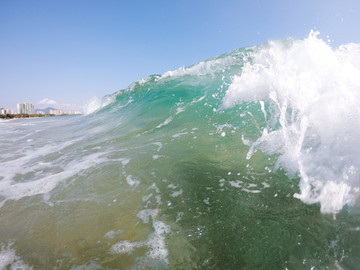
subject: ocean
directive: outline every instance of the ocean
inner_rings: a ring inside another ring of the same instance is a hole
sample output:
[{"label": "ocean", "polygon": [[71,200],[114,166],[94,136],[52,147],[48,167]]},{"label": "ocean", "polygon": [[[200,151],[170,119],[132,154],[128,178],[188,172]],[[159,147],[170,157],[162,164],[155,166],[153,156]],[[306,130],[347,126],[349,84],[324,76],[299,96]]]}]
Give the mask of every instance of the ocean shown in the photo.
[{"label": "ocean", "polygon": [[0,121],[0,269],[285,269],[360,269],[360,44],[347,44],[334,48],[312,31],[306,39],[287,39],[235,50],[193,65],[137,81],[125,89],[92,101],[86,107],[87,115],[49,117]]}]

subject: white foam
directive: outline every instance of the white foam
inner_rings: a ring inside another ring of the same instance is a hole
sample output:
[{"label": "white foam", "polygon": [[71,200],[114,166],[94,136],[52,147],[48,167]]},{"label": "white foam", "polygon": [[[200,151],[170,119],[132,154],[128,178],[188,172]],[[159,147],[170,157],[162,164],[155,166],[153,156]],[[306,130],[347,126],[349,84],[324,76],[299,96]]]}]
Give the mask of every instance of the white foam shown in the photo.
[{"label": "white foam", "polygon": [[182,136],[188,134],[188,132],[180,132],[180,133],[172,135],[173,138],[177,138]]},{"label": "white foam", "polygon": [[138,242],[131,242],[127,240],[123,240],[125,241],[121,241],[113,245],[112,246],[110,249],[110,253],[113,254],[128,254],[132,253],[134,249],[143,245],[144,243],[140,241]]},{"label": "white foam", "polygon": [[162,146],[163,146],[161,142],[153,142],[155,143],[151,143],[158,146],[157,152],[159,152],[161,150]]},{"label": "white foam", "polygon": [[19,269],[26,270],[32,270],[33,268],[25,263],[20,257],[16,255],[16,251],[11,247],[12,245],[10,244],[6,246],[2,245],[0,251],[0,269],[6,269],[15,270]]},{"label": "white foam", "polygon": [[166,119],[163,123],[159,124],[156,128],[160,128],[167,125],[171,122],[172,122],[173,118],[174,117],[170,117]]},{"label": "white foam", "polygon": [[[260,102],[262,112],[266,121],[266,127],[262,129],[262,134],[254,143],[243,137],[243,143],[251,146],[247,158],[251,158],[254,150],[259,149],[270,154],[280,154],[275,168],[282,166],[292,175],[297,175],[301,176],[300,193],[296,197],[307,203],[320,203],[322,212],[338,212],[345,204],[354,205],[359,194],[360,178],[360,95],[360,44],[348,44],[335,49],[331,48],[327,43],[318,38],[318,33],[311,31],[308,38],[296,41],[290,40],[283,42],[271,42],[266,46],[255,49],[252,55],[252,61],[245,64],[240,75],[235,76],[224,97],[222,106],[223,110],[245,101]],[[265,108],[265,103],[270,105],[269,109]]]},{"label": "white foam", "polygon": [[[23,157],[6,163],[0,174],[3,178],[0,184],[0,195],[6,199],[0,202],[0,208],[8,200],[18,200],[24,197],[48,193],[54,189],[59,183],[78,173],[94,166],[106,160],[101,153],[97,153],[74,160],[65,165],[61,165],[61,172],[44,172],[45,169],[50,167],[49,163],[40,163],[33,165],[27,165],[31,159],[43,155],[48,152],[48,148],[44,153],[44,149],[40,148],[39,150],[34,151],[35,155],[34,156],[27,154]],[[32,172],[36,172],[32,178],[22,182],[14,182],[15,175],[31,173]]]},{"label": "white foam", "polygon": [[177,106],[175,115],[179,115],[178,114],[185,111],[185,107],[178,107]]},{"label": "white foam", "polygon": [[162,260],[167,262],[168,251],[166,247],[165,240],[165,234],[171,233],[170,232],[170,227],[164,223],[160,221],[156,220],[153,220],[153,226],[155,231],[152,236],[147,242],[147,244],[150,248],[150,250],[148,254],[151,258],[156,259]]},{"label": "white foam", "polygon": [[121,165],[126,166],[130,161],[130,159],[122,158],[119,159],[119,161],[123,164]]},{"label": "white foam", "polygon": [[225,179],[220,179],[219,182],[219,186],[222,187],[225,185]]},{"label": "white foam", "polygon": [[90,114],[110,104],[114,102],[116,98],[116,94],[114,93],[113,95],[101,97],[94,97],[89,101],[83,107],[84,114]]},{"label": "white foam", "polygon": [[262,182],[264,188],[269,188],[270,186],[268,183],[264,182]]},{"label": "white foam", "polygon": [[203,96],[198,99],[194,99],[191,103],[191,104],[200,102],[201,101],[205,99],[206,95]]},{"label": "white foam", "polygon": [[106,233],[104,237],[104,238],[108,238],[113,239],[115,236],[124,232],[124,230],[120,229],[116,231],[114,231],[112,230]]},{"label": "white foam", "polygon": [[142,197],[142,201],[146,202],[147,201],[153,196],[152,192],[151,194],[146,195]]},{"label": "white foam", "polygon": [[183,191],[181,188],[179,191],[174,191],[171,195],[171,197],[177,197],[181,195],[182,195]]},{"label": "white foam", "polygon": [[177,186],[173,184],[170,184],[166,187],[168,188],[175,189]]},{"label": "white foam", "polygon": [[267,119],[267,113],[266,113],[264,101],[259,101],[259,102],[261,106],[261,111],[263,112],[265,120]]},{"label": "white foam", "polygon": [[150,234],[147,240],[143,241],[139,241],[131,242],[127,240],[121,241],[115,244],[110,248],[109,253],[114,254],[131,254],[136,248],[144,246],[148,246],[149,250],[145,255],[151,258],[165,261],[163,262],[168,263],[168,251],[166,247],[165,238],[166,234],[170,233],[170,227],[163,222],[156,219],[156,217],[158,214],[158,209],[144,209],[139,212],[137,216],[145,223],[149,223],[151,217],[152,221],[152,225],[154,229],[154,232]]},{"label": "white foam", "polygon": [[236,180],[238,181],[230,181],[229,184],[233,187],[237,188],[241,188],[243,183],[241,180]]},{"label": "white foam", "polygon": [[160,193],[160,191],[155,182],[153,183],[152,184],[148,189],[154,189],[156,193]]},{"label": "white foam", "polygon": [[135,188],[140,184],[140,181],[136,179],[134,179],[132,175],[128,175],[126,178],[127,183],[131,186]]},{"label": "white foam", "polygon": [[[175,78],[186,75],[200,76],[204,76],[209,75],[211,76],[217,72],[221,72],[233,65],[239,58],[234,57],[234,53],[213,58],[206,61],[202,61],[192,66],[186,67],[181,67],[173,71],[169,71],[162,75],[159,79],[163,79],[169,77]],[[241,53],[237,53],[241,55]]]},{"label": "white foam", "polygon": [[162,204],[161,197],[160,195],[156,195],[155,197],[156,199],[156,203],[160,205]]},{"label": "white foam", "polygon": [[139,211],[140,212],[136,215],[144,222],[142,223],[149,223],[150,220],[150,216],[153,219],[155,219],[158,214],[158,209],[146,209]]},{"label": "white foam", "polygon": [[184,212],[178,212],[176,216],[176,222],[179,222],[182,218],[184,214]]},{"label": "white foam", "polygon": [[154,160],[156,160],[162,157],[166,157],[163,155],[154,155],[152,156]]},{"label": "white foam", "polygon": [[203,200],[203,201],[206,205],[210,205],[210,198],[209,197]]},{"label": "white foam", "polygon": [[248,193],[255,193],[253,194],[259,193],[262,191],[260,190],[253,190],[245,188],[242,188],[242,191],[244,191]]}]

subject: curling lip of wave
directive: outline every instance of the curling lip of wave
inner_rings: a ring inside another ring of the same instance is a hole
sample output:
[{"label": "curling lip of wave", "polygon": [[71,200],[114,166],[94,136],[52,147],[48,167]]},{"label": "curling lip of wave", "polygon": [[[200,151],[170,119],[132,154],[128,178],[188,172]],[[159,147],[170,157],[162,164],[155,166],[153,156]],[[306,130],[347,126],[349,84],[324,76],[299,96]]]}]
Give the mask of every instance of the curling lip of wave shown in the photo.
[{"label": "curling lip of wave", "polygon": [[290,174],[299,174],[301,178],[300,187],[300,194],[293,195],[306,203],[320,203],[322,212],[338,212],[346,204],[354,205],[359,194],[360,142],[360,121],[360,110],[358,105],[360,101],[360,44],[343,45],[336,49],[332,48],[318,37],[318,32],[311,31],[308,38],[304,40],[287,42],[271,42],[269,46],[252,53],[252,61],[245,64],[240,75],[235,76],[224,97],[222,107],[226,109],[246,101],[259,102],[264,102],[268,105],[271,112],[271,117],[267,118],[260,137],[253,143],[248,154],[249,159],[255,147],[271,154],[280,154],[276,166],[283,166]]}]

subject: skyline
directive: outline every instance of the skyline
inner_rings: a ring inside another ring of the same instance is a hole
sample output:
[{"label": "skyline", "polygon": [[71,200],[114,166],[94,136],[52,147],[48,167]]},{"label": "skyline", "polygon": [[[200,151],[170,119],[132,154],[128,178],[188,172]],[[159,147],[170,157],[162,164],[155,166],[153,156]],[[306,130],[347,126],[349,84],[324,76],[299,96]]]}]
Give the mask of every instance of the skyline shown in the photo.
[{"label": "skyline", "polygon": [[4,108],[0,106],[1,111],[0,114],[1,115],[9,114],[13,115],[18,114],[46,114],[59,115],[78,114],[82,114],[83,112],[79,110],[67,109],[50,107],[51,105],[47,107],[42,106],[38,107],[35,107],[33,103],[29,102],[21,102],[16,104],[16,109]]},{"label": "skyline", "polygon": [[[35,110],[42,110],[52,108],[56,110],[73,110],[71,104],[59,104],[54,101],[47,98],[41,100],[37,105],[32,102],[24,101],[18,102],[15,104],[15,108],[2,106],[0,103],[0,108],[2,109],[9,110],[13,111],[17,113],[19,111],[17,107],[18,107],[19,104],[22,104],[29,103],[33,105]],[[81,111],[82,113],[83,109],[82,106],[76,106],[75,104],[74,108],[77,107],[79,107],[80,108],[75,111]]]},{"label": "skyline", "polygon": [[237,48],[263,44],[269,41],[292,37],[298,39],[306,38],[312,28],[321,32],[320,38],[331,40],[330,44],[335,47],[351,42],[360,43],[360,38],[356,33],[360,24],[357,15],[360,10],[360,2],[354,0],[342,1],[303,1],[299,3],[292,1],[273,1],[266,3],[262,1],[181,1],[177,2],[165,1],[50,1],[0,1],[0,107],[14,109],[18,102],[31,102],[37,107],[46,107],[50,106],[67,109],[78,109],[96,96],[101,97],[127,87],[133,82],[153,74],[162,74],[167,71],[190,65]]}]

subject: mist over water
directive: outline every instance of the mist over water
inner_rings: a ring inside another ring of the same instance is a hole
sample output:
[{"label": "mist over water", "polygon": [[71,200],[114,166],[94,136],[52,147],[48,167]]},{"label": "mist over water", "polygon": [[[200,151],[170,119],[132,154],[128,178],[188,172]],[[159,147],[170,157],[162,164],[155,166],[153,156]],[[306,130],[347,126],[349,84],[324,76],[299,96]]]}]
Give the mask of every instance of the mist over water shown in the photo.
[{"label": "mist over water", "polygon": [[360,264],[359,163],[360,136],[359,132],[360,44],[349,44],[335,48],[318,38],[318,34],[312,31],[307,39],[277,41],[255,47],[239,49],[197,64],[135,82],[129,88],[90,102],[87,107],[88,115],[6,121],[0,122],[0,257],[0,268],[20,269],[357,269]]}]

